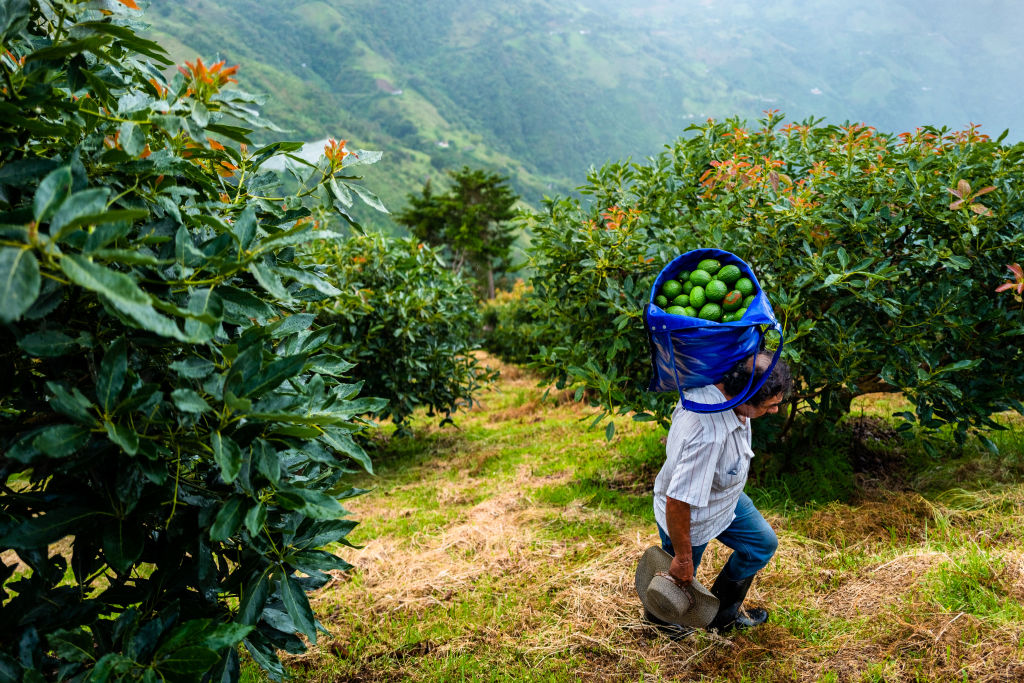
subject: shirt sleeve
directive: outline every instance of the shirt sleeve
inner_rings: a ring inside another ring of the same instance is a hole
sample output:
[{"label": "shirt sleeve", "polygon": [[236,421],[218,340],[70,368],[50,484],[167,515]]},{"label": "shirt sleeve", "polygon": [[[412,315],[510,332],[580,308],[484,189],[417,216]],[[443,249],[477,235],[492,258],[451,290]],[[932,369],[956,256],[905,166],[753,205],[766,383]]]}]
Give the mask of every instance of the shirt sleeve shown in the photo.
[{"label": "shirt sleeve", "polygon": [[723,449],[723,444],[711,434],[707,434],[704,425],[681,440],[679,456],[666,493],[670,497],[695,507],[703,507],[707,506],[719,457]]}]

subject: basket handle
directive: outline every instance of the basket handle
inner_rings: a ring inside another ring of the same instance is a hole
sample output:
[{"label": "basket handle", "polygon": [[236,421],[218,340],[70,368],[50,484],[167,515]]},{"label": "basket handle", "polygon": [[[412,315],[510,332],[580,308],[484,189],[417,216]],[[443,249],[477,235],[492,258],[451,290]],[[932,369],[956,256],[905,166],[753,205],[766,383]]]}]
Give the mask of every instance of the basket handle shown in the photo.
[{"label": "basket handle", "polygon": [[[686,399],[680,386],[674,350],[671,351],[672,366],[681,403],[684,409],[700,413],[713,413],[725,411],[746,402],[758,392],[770,376],[781,355],[783,344],[781,325],[777,321],[770,327],[779,333],[780,337],[779,342],[769,366],[763,374],[756,385],[752,387],[754,377],[756,373],[752,372],[746,388],[739,394],[731,399],[717,404],[703,404]],[[764,332],[759,326],[758,331],[759,339],[758,348],[760,349],[764,341]],[[669,348],[672,349],[670,334],[669,332]]]}]

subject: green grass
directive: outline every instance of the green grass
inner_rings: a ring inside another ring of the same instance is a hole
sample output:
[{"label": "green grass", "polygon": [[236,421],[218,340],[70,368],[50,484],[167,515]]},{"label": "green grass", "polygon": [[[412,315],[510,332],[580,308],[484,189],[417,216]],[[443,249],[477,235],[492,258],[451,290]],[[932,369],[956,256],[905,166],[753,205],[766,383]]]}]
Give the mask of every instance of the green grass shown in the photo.
[{"label": "green grass", "polygon": [[[643,625],[631,585],[634,560],[646,545],[657,542],[649,492],[664,457],[661,427],[620,419],[615,439],[606,442],[602,429],[588,430],[587,410],[554,395],[544,402],[532,378],[505,365],[506,377],[481,397],[482,407],[456,417],[456,426],[440,428],[424,415],[414,416],[411,436],[381,435],[373,458],[377,473],[354,482],[372,492],[349,503],[361,524],[351,536],[364,550],[339,549],[358,569],[315,596],[314,607],[328,632],[309,655],[289,659],[289,670],[300,681],[367,680],[567,681],[571,680],[844,681],[962,680],[997,676],[1024,657],[1021,561],[1024,488],[1008,477],[1019,441],[1010,438],[999,456],[972,445],[958,452],[953,464],[932,473],[926,493],[861,487],[852,500],[794,504],[779,487],[752,488],[750,494],[780,535],[780,551],[755,582],[750,599],[772,613],[768,626],[724,639],[701,632],[675,644]],[[728,550],[712,542],[697,575],[709,582],[727,557]],[[1001,479],[975,489],[955,484],[952,478],[964,468]],[[264,680],[248,663],[245,680]]]},{"label": "green grass", "polygon": [[996,622],[1019,623],[1024,617],[1024,606],[1011,592],[1006,583],[1009,568],[1005,559],[992,553],[978,549],[950,559],[928,574],[923,582],[923,593],[948,612],[955,613],[963,612]]}]

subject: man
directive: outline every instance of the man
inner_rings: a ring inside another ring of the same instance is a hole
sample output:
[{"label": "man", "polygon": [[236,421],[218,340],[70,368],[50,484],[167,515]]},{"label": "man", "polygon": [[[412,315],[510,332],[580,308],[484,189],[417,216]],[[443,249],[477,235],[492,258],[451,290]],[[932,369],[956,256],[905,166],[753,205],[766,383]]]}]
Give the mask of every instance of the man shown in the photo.
[{"label": "man", "polygon": [[[673,557],[668,573],[684,584],[691,583],[708,543],[715,538],[734,550],[710,590],[720,601],[719,613],[707,628],[721,631],[758,625],[767,621],[768,613],[764,609],[740,610],[755,574],[769,562],[777,547],[777,536],[743,491],[753,454],[751,447],[751,419],[775,413],[792,389],[791,373],[787,365],[780,360],[763,386],[748,402],[719,413],[698,413],[684,410],[680,402],[674,410],[666,448],[666,461],[656,479],[654,490],[654,509],[663,549]],[[740,394],[747,388],[754,361],[747,359],[731,369],[719,383],[687,391],[687,399],[706,404],[721,403]],[[756,357],[755,384],[771,364],[771,355],[763,352]],[[665,624],[648,613],[648,618],[657,623]]]}]

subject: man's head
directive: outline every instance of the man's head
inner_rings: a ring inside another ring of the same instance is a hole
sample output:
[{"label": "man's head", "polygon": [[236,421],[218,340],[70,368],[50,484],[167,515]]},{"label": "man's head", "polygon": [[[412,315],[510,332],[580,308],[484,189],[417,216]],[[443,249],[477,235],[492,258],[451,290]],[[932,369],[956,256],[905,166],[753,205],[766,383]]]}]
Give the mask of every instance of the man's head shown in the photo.
[{"label": "man's head", "polygon": [[[745,403],[735,408],[737,414],[747,417],[754,418],[777,412],[780,404],[792,393],[793,383],[790,367],[782,360],[778,361],[762,387]],[[749,382],[752,387],[758,383],[771,364],[772,354],[760,351],[757,356],[740,361],[725,375],[719,384],[725,395],[730,398],[741,394],[747,387]],[[754,378],[751,384],[751,371],[756,361],[756,369]]]}]

